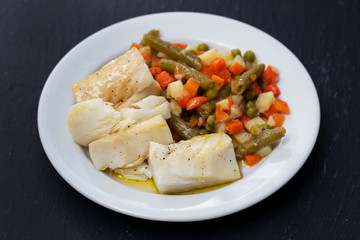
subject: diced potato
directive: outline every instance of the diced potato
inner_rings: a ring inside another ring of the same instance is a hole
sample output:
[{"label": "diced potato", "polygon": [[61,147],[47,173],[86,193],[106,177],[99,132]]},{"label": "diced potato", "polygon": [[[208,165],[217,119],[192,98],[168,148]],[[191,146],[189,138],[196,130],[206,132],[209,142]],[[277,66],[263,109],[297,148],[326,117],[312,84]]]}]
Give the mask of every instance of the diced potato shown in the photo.
[{"label": "diced potato", "polygon": [[244,130],[240,132],[232,135],[233,138],[237,143],[242,144],[248,141],[252,138],[251,134]]},{"label": "diced potato", "polygon": [[255,125],[261,125],[267,123],[260,117],[258,116],[250,120],[245,123],[245,128],[249,131],[250,131],[251,127]]},{"label": "diced potato", "polygon": [[243,100],[243,96],[241,95],[233,95],[231,96],[233,100],[234,105],[235,104],[240,105],[241,101]]},{"label": "diced potato", "polygon": [[260,157],[265,157],[269,155],[272,151],[272,147],[269,145],[270,146],[266,146],[260,149],[257,153]]},{"label": "diced potato", "polygon": [[215,131],[216,132],[218,133],[223,132],[225,133],[227,131],[226,127],[226,123],[222,122],[220,122],[216,124]]},{"label": "diced potato", "polygon": [[271,126],[272,127],[276,126],[275,125],[275,121],[271,115],[268,119],[267,124]]},{"label": "diced potato", "polygon": [[259,112],[262,113],[266,112],[271,106],[275,101],[275,99],[272,91],[268,92],[260,93],[260,94],[257,99],[255,104]]},{"label": "diced potato", "polygon": [[143,47],[139,49],[140,53],[144,54],[145,53],[151,55],[151,50],[150,46],[146,46],[144,47]]},{"label": "diced potato", "polygon": [[166,92],[167,96],[167,98],[174,99],[178,98],[179,97],[183,94],[184,90],[184,86],[181,81],[175,81],[169,84],[168,84]]},{"label": "diced potato", "polygon": [[180,105],[178,105],[178,104],[175,100],[171,100],[170,105],[170,112],[175,115],[177,116],[181,116],[180,115],[182,111],[182,109]]},{"label": "diced potato", "polygon": [[219,57],[218,52],[214,49],[210,49],[212,50],[209,50],[198,56],[205,65],[210,65],[215,59]]},{"label": "diced potato", "polygon": [[219,57],[224,59],[227,66],[228,67],[230,66],[233,60],[233,56],[232,55],[229,51],[225,50],[220,50],[219,49],[218,54]]},{"label": "diced potato", "polygon": [[216,106],[220,106],[221,109],[225,110],[229,110],[230,108],[230,104],[228,99],[224,99],[216,103]]}]

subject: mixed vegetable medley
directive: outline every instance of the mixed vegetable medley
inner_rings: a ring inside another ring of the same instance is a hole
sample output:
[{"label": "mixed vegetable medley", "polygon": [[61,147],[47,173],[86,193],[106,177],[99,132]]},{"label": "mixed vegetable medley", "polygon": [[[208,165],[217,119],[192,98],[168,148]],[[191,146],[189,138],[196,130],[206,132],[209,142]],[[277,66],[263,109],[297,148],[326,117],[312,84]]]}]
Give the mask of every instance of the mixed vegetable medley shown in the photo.
[{"label": "mixed vegetable medley", "polygon": [[211,49],[205,42],[191,47],[184,43],[171,43],[161,39],[158,30],[152,30],[144,35],[141,43],[133,43],[128,52],[109,63],[101,69],[73,86],[72,90],[76,103],[69,110],[68,120],[69,128],[75,143],[89,148],[89,153],[95,167],[99,170],[107,170],[124,178],[140,181],[148,181],[153,179],[159,193],[177,193],[235,181],[241,178],[241,163],[251,167],[272,152],[272,144],[282,138],[286,131],[282,126],[285,120],[285,115],[290,112],[288,104],[280,98],[280,90],[277,84],[279,80],[279,72],[276,67],[259,63],[254,52],[249,50],[243,53],[238,49],[229,50]]},{"label": "mixed vegetable medley", "polygon": [[[285,120],[284,114],[288,114],[290,111],[287,103],[279,98],[280,90],[277,84],[279,80],[279,70],[271,65],[258,64],[254,51],[247,50],[242,56],[240,49],[232,49],[231,51],[210,49],[205,42],[189,48],[187,44],[165,42],[159,38],[159,31],[153,30],[144,35],[141,45],[134,43],[130,46],[139,49],[145,59],[151,73],[164,90],[164,94],[170,103],[172,116],[168,121],[175,140],[190,139],[196,136],[217,132],[225,132],[232,136],[234,144],[239,146],[235,148],[237,157],[244,160],[247,165],[251,166],[257,163],[262,158],[271,152],[270,144],[281,138],[285,132],[282,126]],[[267,147],[265,151],[258,152],[262,147]]]}]

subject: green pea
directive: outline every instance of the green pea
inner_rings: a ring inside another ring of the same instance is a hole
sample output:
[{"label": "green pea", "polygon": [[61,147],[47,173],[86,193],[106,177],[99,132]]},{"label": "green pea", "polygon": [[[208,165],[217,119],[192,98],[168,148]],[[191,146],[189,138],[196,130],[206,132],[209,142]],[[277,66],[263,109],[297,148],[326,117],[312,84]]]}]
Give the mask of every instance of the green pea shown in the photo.
[{"label": "green pea", "polygon": [[245,112],[248,117],[252,118],[256,117],[258,112],[255,106],[250,106],[252,107],[247,108]]},{"label": "green pea", "polygon": [[246,51],[244,54],[244,60],[248,62],[253,62],[256,58],[254,52],[249,50],[250,51]]},{"label": "green pea", "polygon": [[270,125],[266,124],[262,124],[261,127],[262,130],[271,129],[272,127]]},{"label": "green pea", "polygon": [[211,99],[215,99],[218,95],[218,91],[214,89],[210,89],[206,91],[205,96],[210,98]]},{"label": "green pea", "polygon": [[251,135],[255,136],[259,135],[262,131],[261,130],[261,125],[260,127],[257,123],[256,125],[253,125],[250,129],[250,131]]},{"label": "green pea", "polygon": [[209,133],[206,129],[201,129],[199,132],[200,135],[205,135]]},{"label": "green pea", "polygon": [[149,67],[151,67],[151,62],[149,60],[145,60],[146,65]]},{"label": "green pea", "polygon": [[206,123],[205,124],[205,130],[209,132],[214,132],[216,123],[216,120],[214,115],[210,115],[207,119]]},{"label": "green pea", "polygon": [[243,95],[246,100],[253,100],[256,96],[255,92],[253,90],[249,89],[247,89],[244,93]]},{"label": "green pea", "polygon": [[209,50],[209,48],[207,44],[205,43],[201,43],[200,45],[199,43],[197,50],[200,51],[205,51]]},{"label": "green pea", "polygon": [[231,52],[232,56],[235,57],[238,55],[242,56],[241,55],[241,51],[238,49],[232,49]]},{"label": "green pea", "polygon": [[253,101],[248,101],[245,106],[245,108],[255,107],[255,102]]}]

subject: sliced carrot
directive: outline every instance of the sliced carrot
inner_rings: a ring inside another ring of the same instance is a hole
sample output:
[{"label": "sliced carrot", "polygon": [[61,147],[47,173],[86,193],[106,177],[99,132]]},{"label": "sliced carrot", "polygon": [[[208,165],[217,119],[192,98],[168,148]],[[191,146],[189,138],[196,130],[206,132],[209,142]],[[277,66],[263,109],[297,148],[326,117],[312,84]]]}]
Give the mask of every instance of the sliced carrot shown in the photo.
[{"label": "sliced carrot", "polygon": [[193,116],[191,117],[189,122],[191,127],[195,127],[198,123],[199,122],[199,118],[197,116]]},{"label": "sliced carrot", "polygon": [[202,67],[200,71],[201,73],[210,78],[211,78],[214,73],[211,67],[209,66],[202,65]]},{"label": "sliced carrot", "polygon": [[260,156],[257,154],[247,154],[249,155],[245,155],[244,160],[247,165],[252,166],[259,162],[260,160]]},{"label": "sliced carrot", "polygon": [[186,106],[189,101],[192,97],[187,91],[184,91],[184,92],[181,96],[176,99],[176,100],[178,104],[181,108],[186,108]]},{"label": "sliced carrot", "polygon": [[151,67],[159,67],[159,61],[162,59],[158,58],[152,58],[151,63]]},{"label": "sliced carrot", "polygon": [[285,116],[279,113],[276,113],[272,115],[273,118],[275,122],[275,126],[277,127],[281,127],[283,124],[285,120]]},{"label": "sliced carrot", "polygon": [[239,132],[243,130],[243,124],[240,120],[236,119],[237,120],[232,120],[226,123],[228,132],[229,134],[233,134]]},{"label": "sliced carrot", "polygon": [[211,79],[215,81],[216,82],[216,86],[215,89],[218,90],[224,85],[224,79],[214,74],[211,76]]},{"label": "sliced carrot", "polygon": [[244,70],[244,66],[243,66],[237,62],[236,62],[232,64],[229,69],[232,74],[237,75],[241,74]]},{"label": "sliced carrot", "polygon": [[177,43],[170,43],[173,45],[181,49],[185,49],[188,45],[189,44]]},{"label": "sliced carrot", "polygon": [[278,111],[275,107],[273,103],[268,110],[264,113],[263,112],[263,117],[264,115],[267,119],[271,116],[276,113],[278,113]]},{"label": "sliced carrot", "polygon": [[269,84],[266,88],[265,86],[264,92],[268,92],[272,91],[274,95],[275,96],[276,96],[280,95],[280,91],[276,83],[273,83]]},{"label": "sliced carrot", "polygon": [[216,121],[221,122],[222,122],[226,121],[229,117],[227,113],[223,111],[219,105],[217,105],[215,111],[215,115]]},{"label": "sliced carrot", "polygon": [[279,73],[278,69],[274,67],[269,65],[264,72],[262,76],[262,79],[265,84],[269,84],[278,82],[279,78]]},{"label": "sliced carrot", "polygon": [[196,55],[200,55],[204,53],[206,51],[196,51]]},{"label": "sliced carrot", "polygon": [[138,49],[139,50],[141,50],[139,49],[143,47],[143,46],[139,44],[135,43],[131,43],[133,44],[130,46],[130,50],[131,49],[134,47]]},{"label": "sliced carrot", "polygon": [[224,59],[222,58],[218,58],[214,60],[210,65],[210,66],[213,70],[215,74],[220,72],[226,69],[226,64]]},{"label": "sliced carrot", "polygon": [[256,82],[258,81],[254,81],[251,86],[250,89],[254,91],[257,97],[261,92],[261,89],[258,83]]},{"label": "sliced carrot", "polygon": [[194,97],[189,100],[186,106],[186,110],[192,110],[196,108],[209,101],[210,99],[211,98],[200,96],[198,97]]},{"label": "sliced carrot", "polygon": [[156,78],[156,75],[162,72],[162,68],[160,67],[150,67],[149,70],[154,78],[155,76]]},{"label": "sliced carrot", "polygon": [[197,93],[198,89],[200,85],[200,84],[197,80],[193,78],[189,78],[186,83],[184,87],[184,88],[193,98]]},{"label": "sliced carrot", "polygon": [[279,111],[280,112],[287,114],[290,112],[287,102],[284,101],[280,99],[276,98],[274,103],[275,109]]},{"label": "sliced carrot", "polygon": [[229,71],[226,69],[225,69],[221,71],[216,73],[215,74],[224,79],[224,83],[227,84],[229,84],[232,79],[232,77],[230,71]]},{"label": "sliced carrot", "polygon": [[171,74],[167,73],[169,72],[163,71],[161,73],[157,75],[156,80],[157,81],[158,81],[161,86],[161,87],[165,89],[169,83],[173,82],[174,80],[174,78],[169,75]]}]

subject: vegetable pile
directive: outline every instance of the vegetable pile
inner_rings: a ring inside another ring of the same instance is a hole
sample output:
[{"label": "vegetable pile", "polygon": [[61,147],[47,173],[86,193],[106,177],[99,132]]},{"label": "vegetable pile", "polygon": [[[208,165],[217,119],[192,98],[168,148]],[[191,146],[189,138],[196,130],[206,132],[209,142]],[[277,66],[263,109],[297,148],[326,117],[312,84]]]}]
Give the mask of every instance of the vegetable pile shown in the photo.
[{"label": "vegetable pile", "polygon": [[188,47],[185,43],[172,43],[164,41],[159,38],[159,31],[152,30],[144,35],[140,44],[133,43],[130,48],[135,47],[140,51],[146,61],[152,75],[164,90],[164,95],[170,103],[171,118],[167,120],[175,140],[190,139],[196,136],[219,132],[225,132],[232,137],[237,158],[244,160],[246,164],[251,166],[259,162],[261,158],[271,153],[271,144],[284,136],[285,130],[282,126],[285,120],[285,114],[290,112],[289,106],[285,101],[280,99],[280,90],[277,84],[279,80],[279,71],[275,66],[259,64],[254,52],[249,50],[242,55],[240,49],[232,49],[231,51],[210,49],[206,42],[195,46]]}]

